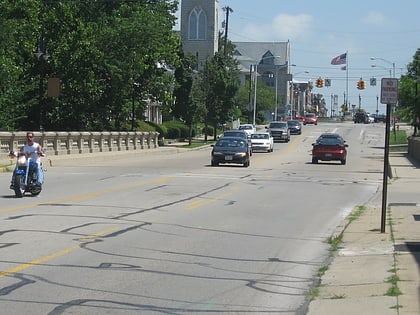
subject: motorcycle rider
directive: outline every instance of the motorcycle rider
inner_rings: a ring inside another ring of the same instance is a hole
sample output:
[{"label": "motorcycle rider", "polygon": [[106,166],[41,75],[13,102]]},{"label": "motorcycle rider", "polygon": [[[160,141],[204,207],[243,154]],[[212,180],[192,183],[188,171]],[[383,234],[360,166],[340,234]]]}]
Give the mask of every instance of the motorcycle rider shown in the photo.
[{"label": "motorcycle rider", "polygon": [[[27,158],[31,158],[31,160],[35,161],[35,167],[34,171],[37,175],[37,184],[42,185],[44,181],[44,176],[41,163],[41,158],[40,158],[43,154],[43,149],[41,145],[35,141],[33,132],[27,132],[26,135],[27,142],[21,147],[19,152],[25,154]],[[14,189],[14,176],[13,174],[10,189]]]}]

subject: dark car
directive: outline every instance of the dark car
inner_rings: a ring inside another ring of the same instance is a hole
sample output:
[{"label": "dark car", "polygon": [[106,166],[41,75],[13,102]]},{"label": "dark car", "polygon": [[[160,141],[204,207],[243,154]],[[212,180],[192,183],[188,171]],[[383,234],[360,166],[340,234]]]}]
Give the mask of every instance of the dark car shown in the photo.
[{"label": "dark car", "polygon": [[[312,144],[312,163],[316,164],[320,161],[340,161],[342,165],[346,164],[347,153],[347,149],[348,145],[345,142],[342,137],[337,134],[326,134],[320,136],[315,143]],[[337,135],[339,136],[332,136]]]},{"label": "dark car", "polygon": [[287,122],[290,133],[291,134],[295,134],[300,135],[302,132],[302,123],[298,120],[288,120]]},{"label": "dark car", "polygon": [[245,167],[248,167],[250,164],[250,152],[251,150],[247,140],[242,138],[237,137],[223,136],[212,146],[211,157],[211,166],[217,166],[221,163],[236,164],[241,164]]},{"label": "dark car", "polygon": [[366,113],[362,112],[356,112],[353,117],[354,123],[359,123],[368,124],[369,122],[368,115]]},{"label": "dark car", "polygon": [[386,121],[386,115],[384,114],[374,114],[370,115],[374,118],[374,122],[381,122],[385,123]]},{"label": "dark car", "polygon": [[251,152],[250,150],[251,157],[252,155],[251,142],[250,137],[246,131],[237,129],[230,129],[232,130],[228,130],[224,131],[223,136],[223,137],[227,136],[232,137],[239,137],[244,139],[248,141],[248,145],[249,145]]}]

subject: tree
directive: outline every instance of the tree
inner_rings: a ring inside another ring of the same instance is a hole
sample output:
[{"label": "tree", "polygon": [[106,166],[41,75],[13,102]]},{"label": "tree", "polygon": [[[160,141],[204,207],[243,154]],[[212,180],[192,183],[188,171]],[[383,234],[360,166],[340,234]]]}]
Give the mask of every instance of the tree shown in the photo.
[{"label": "tree", "polygon": [[[205,120],[206,128],[209,123],[216,130],[218,124],[223,124],[231,117],[235,107],[234,98],[239,88],[239,71],[236,61],[229,55],[225,57],[221,52],[217,52],[213,58],[209,58],[205,61],[203,69],[200,72],[200,87],[205,98],[206,115]],[[214,139],[216,139],[216,133],[214,133]]]},{"label": "tree", "polygon": [[407,69],[407,74],[402,76],[400,80],[399,87],[399,105],[401,109],[399,111],[399,115],[404,119],[411,121],[414,127],[414,131],[413,135],[417,135],[418,128],[420,127],[420,115],[419,86],[418,88],[420,77],[420,49],[418,49],[415,54],[412,62],[408,64]]},{"label": "tree", "polygon": [[197,62],[197,58],[191,54],[185,55],[181,50],[180,52],[181,65],[175,70],[175,76],[177,85],[174,91],[175,103],[172,112],[173,116],[185,122],[185,123],[189,128],[189,143],[191,146],[192,140],[192,132],[193,124],[197,122],[197,120],[204,117],[203,112],[202,97],[195,81],[195,77],[194,68]]},{"label": "tree", "polygon": [[[2,63],[0,69],[0,109],[7,112],[0,120],[0,128],[17,129],[37,129],[40,118],[40,104],[44,109],[45,128],[49,130],[118,130],[124,128],[132,118],[132,105],[134,100],[136,117],[142,117],[145,107],[145,100],[165,102],[169,96],[162,87],[170,85],[172,78],[158,65],[163,63],[176,67],[178,63],[179,38],[173,30],[178,2],[171,0],[101,1],[54,1],[26,0],[24,6],[19,2],[6,0],[0,2],[0,26],[2,30],[0,37],[0,54]],[[47,77],[59,77],[61,82],[61,93],[59,98],[45,98],[46,82]],[[34,52],[40,41],[45,44],[51,57],[46,63],[35,58]]]},{"label": "tree", "polygon": [[[255,94],[254,95],[255,90],[254,89],[255,87],[252,83],[251,86],[248,79],[245,84],[239,88],[238,92],[235,99],[236,103],[241,111],[246,116],[242,118],[249,120],[248,123],[252,123],[253,109],[253,102]],[[269,111],[271,112],[275,110],[275,93],[265,83],[261,81],[257,81],[257,87],[256,108],[257,110],[256,117],[259,117],[258,113],[265,111]]]}]

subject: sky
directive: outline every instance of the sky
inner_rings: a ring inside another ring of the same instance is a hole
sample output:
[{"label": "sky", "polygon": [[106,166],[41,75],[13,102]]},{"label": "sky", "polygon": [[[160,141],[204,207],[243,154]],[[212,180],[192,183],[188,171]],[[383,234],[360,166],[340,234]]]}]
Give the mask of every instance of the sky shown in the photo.
[{"label": "sky", "polygon": [[[295,80],[304,81],[312,80],[314,82],[319,77],[331,80],[331,87],[314,88],[312,92],[323,94],[327,104],[331,101],[331,95],[338,95],[339,106],[344,102],[344,96],[348,89],[348,102],[358,107],[360,102],[362,108],[373,114],[378,109],[379,113],[385,113],[386,105],[380,103],[381,79],[392,77],[394,66],[396,79],[406,72],[408,63],[412,62],[415,53],[420,46],[420,0],[401,0],[397,1],[369,0],[336,1],[326,0],[315,1],[303,0],[219,0],[220,8],[229,7],[233,10],[229,16],[228,38],[232,41],[267,42],[278,42],[289,41],[291,49],[290,57],[291,71]],[[341,70],[342,65],[331,65],[332,58],[347,52],[348,71]],[[357,90],[357,81],[361,78],[366,81],[366,90]],[[225,19],[225,12],[220,9],[219,28]],[[370,78],[376,78],[377,86],[370,86]]]}]

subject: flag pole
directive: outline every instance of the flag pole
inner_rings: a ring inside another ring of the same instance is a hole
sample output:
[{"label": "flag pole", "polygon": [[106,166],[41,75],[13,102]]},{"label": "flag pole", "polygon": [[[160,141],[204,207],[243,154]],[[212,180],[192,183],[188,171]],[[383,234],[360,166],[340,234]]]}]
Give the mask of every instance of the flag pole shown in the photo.
[{"label": "flag pole", "polygon": [[350,104],[348,102],[349,96],[348,92],[349,86],[349,75],[348,58],[348,51],[346,51],[346,96],[347,94],[346,101],[346,107],[348,111],[348,109]]}]

